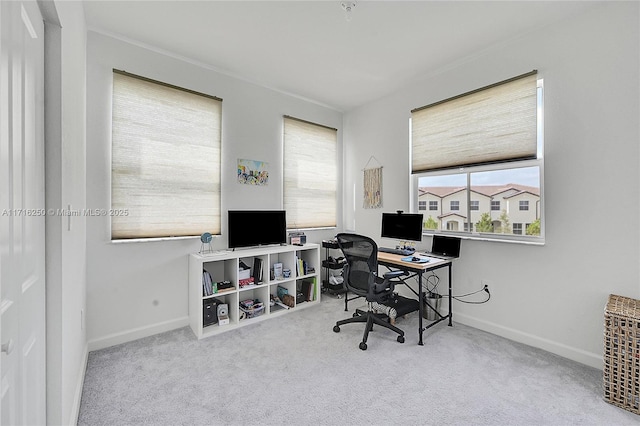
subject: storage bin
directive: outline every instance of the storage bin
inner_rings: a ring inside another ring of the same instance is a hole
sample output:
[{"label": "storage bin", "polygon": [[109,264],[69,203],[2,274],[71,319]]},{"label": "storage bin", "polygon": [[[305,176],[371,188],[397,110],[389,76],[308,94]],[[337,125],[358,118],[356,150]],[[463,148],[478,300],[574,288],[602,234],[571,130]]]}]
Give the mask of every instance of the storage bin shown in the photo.
[{"label": "storage bin", "polygon": [[261,303],[250,308],[246,308],[242,306],[240,306],[240,310],[246,314],[246,318],[248,319],[256,317],[262,315],[264,312],[264,305]]},{"label": "storage bin", "polygon": [[603,388],[605,401],[637,414],[640,414],[640,301],[613,294],[609,296],[604,315],[604,357]]}]

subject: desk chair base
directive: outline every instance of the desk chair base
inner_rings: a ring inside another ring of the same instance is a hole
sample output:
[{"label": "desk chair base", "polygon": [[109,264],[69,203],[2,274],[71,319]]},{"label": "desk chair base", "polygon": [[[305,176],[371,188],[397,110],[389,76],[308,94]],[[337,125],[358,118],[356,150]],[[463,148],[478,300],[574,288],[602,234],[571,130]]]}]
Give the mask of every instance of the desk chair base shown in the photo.
[{"label": "desk chair base", "polygon": [[340,332],[340,326],[349,323],[360,323],[365,322],[366,326],[364,332],[363,339],[359,346],[360,350],[366,350],[367,346],[366,342],[370,331],[373,330],[373,325],[376,324],[393,331],[400,335],[396,339],[400,343],[404,343],[405,340],[404,335],[404,331],[387,322],[386,315],[377,314],[371,311],[363,311],[357,310],[353,317],[343,320],[337,322],[333,329],[336,333]]}]

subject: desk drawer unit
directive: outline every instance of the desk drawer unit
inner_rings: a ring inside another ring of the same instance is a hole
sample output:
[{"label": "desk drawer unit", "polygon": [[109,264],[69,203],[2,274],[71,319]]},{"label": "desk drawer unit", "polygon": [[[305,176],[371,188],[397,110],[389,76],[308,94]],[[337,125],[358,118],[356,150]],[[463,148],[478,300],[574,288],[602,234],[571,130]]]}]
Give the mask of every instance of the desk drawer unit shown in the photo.
[{"label": "desk drawer unit", "polygon": [[605,309],[604,322],[604,361],[603,382],[604,400],[632,412],[640,415],[640,301],[617,295],[610,295]]}]

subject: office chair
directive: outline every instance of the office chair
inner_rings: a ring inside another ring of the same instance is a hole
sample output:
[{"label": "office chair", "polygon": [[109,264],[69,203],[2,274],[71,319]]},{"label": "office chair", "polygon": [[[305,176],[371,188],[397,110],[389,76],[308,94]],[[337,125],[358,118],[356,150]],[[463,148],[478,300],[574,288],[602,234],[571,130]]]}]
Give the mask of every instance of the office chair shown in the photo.
[{"label": "office chair", "polygon": [[378,251],[377,244],[371,238],[361,235],[346,233],[341,233],[336,236],[338,245],[344,255],[347,262],[343,272],[344,284],[348,290],[359,296],[365,297],[368,303],[368,311],[357,310],[353,317],[336,322],[332,330],[336,333],[340,331],[340,326],[344,324],[366,322],[362,343],[358,344],[361,350],[366,350],[368,335],[376,324],[398,333],[397,342],[404,343],[404,331],[389,323],[383,315],[377,314],[373,309],[372,304],[376,302],[385,305],[392,301],[393,292],[395,284],[400,282],[391,279],[408,274],[404,271],[394,271],[385,273],[383,277],[377,277],[378,264],[377,257]]}]

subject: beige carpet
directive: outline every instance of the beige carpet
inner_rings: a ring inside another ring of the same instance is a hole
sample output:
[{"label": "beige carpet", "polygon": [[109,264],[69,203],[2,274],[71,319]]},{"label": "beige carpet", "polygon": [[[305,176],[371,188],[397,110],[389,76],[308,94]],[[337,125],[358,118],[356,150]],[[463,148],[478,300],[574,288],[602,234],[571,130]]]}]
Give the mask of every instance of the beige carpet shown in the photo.
[{"label": "beige carpet", "polygon": [[[399,320],[397,325],[406,331],[406,343],[397,343],[395,334],[379,327],[370,334],[367,351],[358,350],[364,324],[344,325],[339,334],[331,331],[335,321],[347,317],[342,300],[323,295],[323,300],[318,306],[265,321],[199,341],[185,328],[90,353],[79,415],[79,425],[297,425],[310,424],[333,425],[610,425],[638,425],[640,417],[605,402],[602,397],[602,371],[459,324],[449,327],[442,323],[425,332],[425,346],[417,346],[417,313]],[[351,301],[349,308],[355,308],[359,303]]]}]

